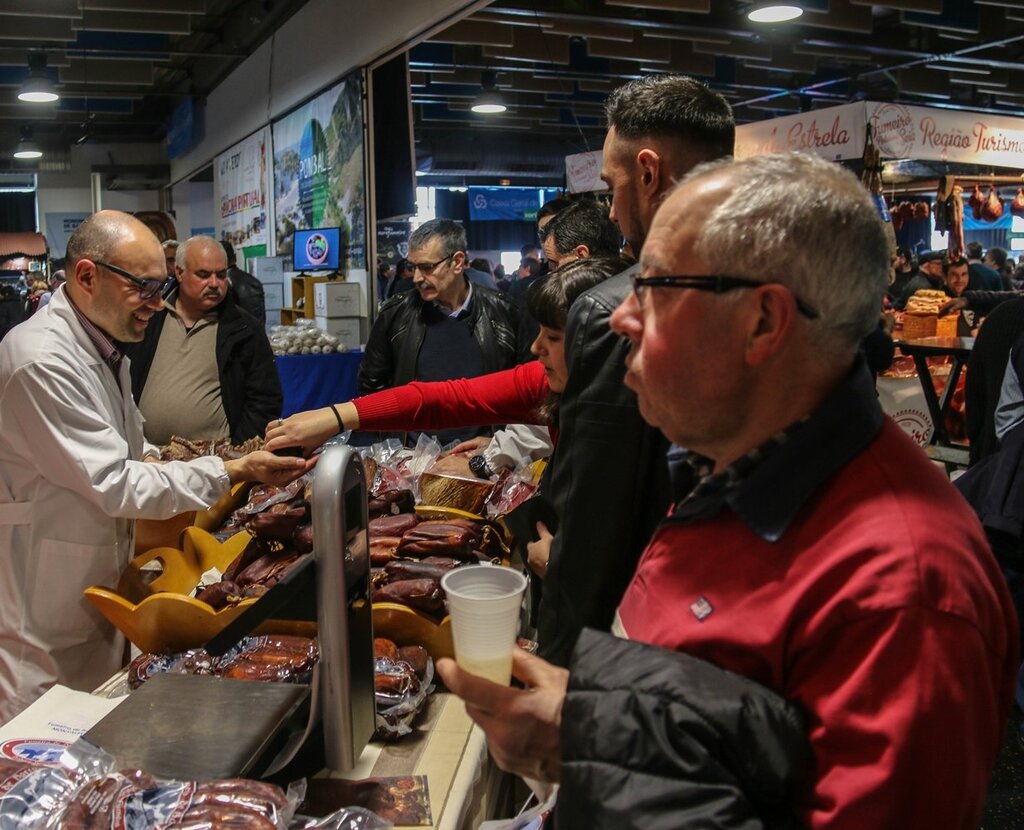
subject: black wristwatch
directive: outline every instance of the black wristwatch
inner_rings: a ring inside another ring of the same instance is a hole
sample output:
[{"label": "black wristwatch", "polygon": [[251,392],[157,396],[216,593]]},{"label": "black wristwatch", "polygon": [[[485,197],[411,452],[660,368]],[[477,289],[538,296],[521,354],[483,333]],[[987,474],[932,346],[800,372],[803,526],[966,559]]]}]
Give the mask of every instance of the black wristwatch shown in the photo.
[{"label": "black wristwatch", "polygon": [[493,472],[487,463],[486,458],[482,455],[475,455],[470,458],[468,464],[470,469],[477,478],[484,479],[490,479],[493,474]]}]

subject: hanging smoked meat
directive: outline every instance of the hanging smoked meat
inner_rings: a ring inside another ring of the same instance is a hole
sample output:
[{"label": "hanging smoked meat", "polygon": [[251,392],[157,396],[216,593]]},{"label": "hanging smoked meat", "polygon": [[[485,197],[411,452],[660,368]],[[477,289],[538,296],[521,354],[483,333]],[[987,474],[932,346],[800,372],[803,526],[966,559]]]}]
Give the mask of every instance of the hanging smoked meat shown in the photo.
[{"label": "hanging smoked meat", "polygon": [[994,186],[990,186],[989,192],[982,209],[982,214],[981,218],[986,221],[993,222],[997,221],[1003,214],[1003,203],[998,194],[997,190]]},{"label": "hanging smoked meat", "polygon": [[945,234],[949,229],[951,219],[947,208],[955,183],[955,177],[948,175],[943,175],[940,179],[934,207],[934,226],[937,233]]},{"label": "hanging smoked meat", "polygon": [[974,220],[982,220],[982,212],[985,202],[985,198],[980,187],[977,183],[968,201]]},{"label": "hanging smoked meat", "polygon": [[913,217],[914,221],[925,221],[929,219],[930,213],[929,203],[926,201],[920,201],[913,204]]},{"label": "hanging smoked meat", "polygon": [[1011,202],[1010,207],[1011,214],[1018,216],[1024,217],[1024,187],[1018,189],[1017,194]]},{"label": "hanging smoked meat", "polygon": [[949,241],[948,248],[950,260],[957,260],[962,259],[965,247],[963,222],[964,214],[964,206],[962,196],[962,187],[955,185],[946,205],[947,216],[949,231]]}]

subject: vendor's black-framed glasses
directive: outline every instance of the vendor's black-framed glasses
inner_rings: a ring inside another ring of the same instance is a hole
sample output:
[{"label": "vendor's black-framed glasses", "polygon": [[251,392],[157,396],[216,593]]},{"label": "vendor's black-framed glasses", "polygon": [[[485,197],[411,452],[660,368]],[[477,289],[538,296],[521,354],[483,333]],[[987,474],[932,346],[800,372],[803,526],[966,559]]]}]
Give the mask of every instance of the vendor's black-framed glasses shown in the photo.
[{"label": "vendor's black-framed glasses", "polygon": [[151,299],[163,290],[169,278],[160,279],[139,277],[119,267],[103,261],[94,260],[94,264],[103,267],[137,286],[140,298],[145,301]]},{"label": "vendor's black-framed glasses", "polygon": [[796,306],[799,312],[809,319],[817,319],[821,316],[818,310],[804,301],[787,286],[777,281],[763,280],[727,275],[673,275],[645,277],[632,276],[632,285],[638,304],[643,308],[646,288],[653,287],[686,288],[720,294],[747,288],[755,288],[763,285],[772,284],[782,285],[793,294]]},{"label": "vendor's black-framed glasses", "polygon": [[414,270],[412,271],[419,270],[424,276],[430,276],[438,266],[449,260],[457,253],[455,251],[444,258],[433,263],[416,263],[408,260],[408,267]]}]

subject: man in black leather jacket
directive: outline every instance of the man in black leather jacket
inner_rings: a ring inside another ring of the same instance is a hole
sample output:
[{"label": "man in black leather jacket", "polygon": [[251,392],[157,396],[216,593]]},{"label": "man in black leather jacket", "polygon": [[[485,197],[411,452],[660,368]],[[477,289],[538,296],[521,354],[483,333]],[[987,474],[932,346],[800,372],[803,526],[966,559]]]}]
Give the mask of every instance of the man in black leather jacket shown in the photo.
[{"label": "man in black leather jacket", "polygon": [[[404,292],[390,298],[382,305],[370,333],[358,375],[358,392],[365,394],[417,380],[432,381],[471,377],[506,369],[529,358],[529,345],[520,334],[519,315],[512,303],[501,293],[469,282],[465,274],[467,263],[465,230],[452,220],[436,219],[421,225],[410,237],[409,265],[414,267],[415,291]],[[480,430],[442,430],[436,434],[442,443],[481,435]]]},{"label": "man in black leather jacket", "polygon": [[[550,490],[561,522],[550,555],[539,612],[538,635],[541,657],[565,666],[577,634],[586,625],[606,631],[643,548],[671,501],[665,457],[669,445],[660,432],[642,421],[635,396],[623,383],[628,342],[609,329],[609,317],[631,290],[628,271],[586,292],[572,304],[567,320],[566,349],[569,377],[561,402],[560,432],[554,455]],[[731,154],[734,140],[734,121],[727,101],[702,83],[688,77],[665,75],[632,81],[612,93],[606,106],[610,128],[604,146],[602,177],[614,194],[610,217],[617,225],[638,255],[654,214],[669,188],[696,163]]]}]

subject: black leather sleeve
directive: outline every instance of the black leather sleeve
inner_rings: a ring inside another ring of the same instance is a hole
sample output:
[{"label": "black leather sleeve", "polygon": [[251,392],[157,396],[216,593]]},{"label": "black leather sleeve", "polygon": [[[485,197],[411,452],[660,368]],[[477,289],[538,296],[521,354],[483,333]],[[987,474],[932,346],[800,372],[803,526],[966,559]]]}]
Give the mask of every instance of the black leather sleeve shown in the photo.
[{"label": "black leather sleeve", "polygon": [[565,665],[579,631],[585,626],[607,630],[644,547],[658,521],[665,515],[671,500],[665,456],[669,442],[641,419],[635,394],[624,386],[625,360],[630,344],[609,328],[610,315],[631,289],[628,271],[588,291],[572,304],[567,324],[566,345],[569,374],[559,413],[559,434],[552,464],[550,494],[561,522],[553,543],[538,616],[539,653],[554,663]]},{"label": "black leather sleeve", "polygon": [[393,334],[391,330],[402,295],[398,295],[385,303],[371,329],[357,376],[358,394],[363,395],[391,387],[394,383],[395,359],[392,346]]}]

